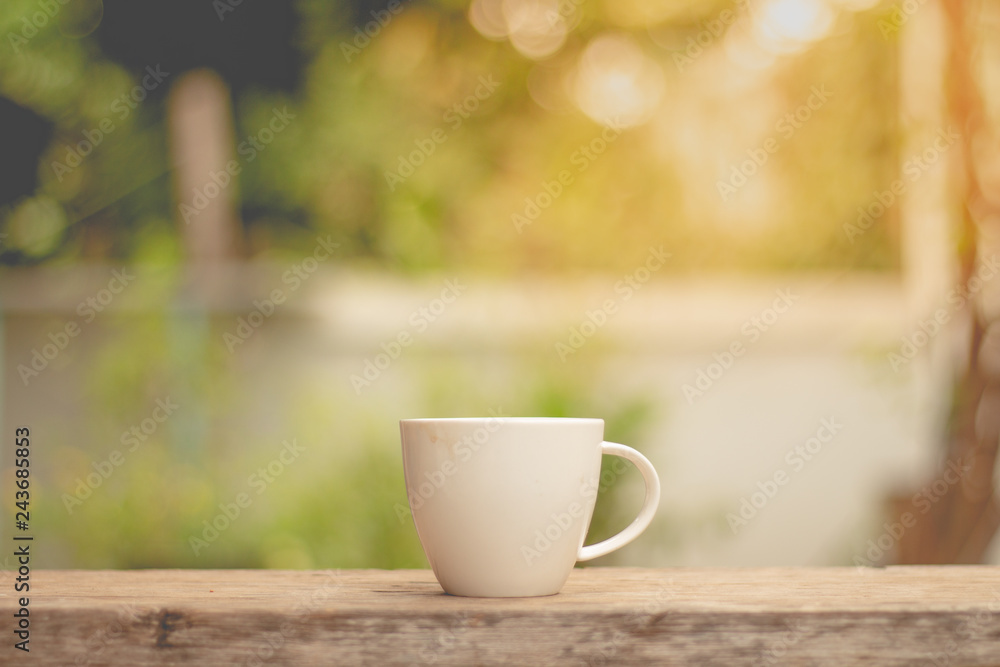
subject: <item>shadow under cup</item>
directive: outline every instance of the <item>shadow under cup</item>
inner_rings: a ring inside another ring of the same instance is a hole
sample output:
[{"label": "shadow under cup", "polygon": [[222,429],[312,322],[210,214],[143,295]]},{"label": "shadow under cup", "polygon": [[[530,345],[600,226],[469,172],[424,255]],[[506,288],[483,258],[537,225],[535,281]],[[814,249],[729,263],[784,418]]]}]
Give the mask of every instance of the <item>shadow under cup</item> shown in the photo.
[{"label": "shadow under cup", "polygon": [[463,596],[510,597],[552,595],[561,589],[579,556],[594,509],[601,467],[604,421],[597,419],[519,418],[495,417],[459,419],[417,419],[400,421],[404,470],[409,502],[419,539],[438,581],[447,593]]}]

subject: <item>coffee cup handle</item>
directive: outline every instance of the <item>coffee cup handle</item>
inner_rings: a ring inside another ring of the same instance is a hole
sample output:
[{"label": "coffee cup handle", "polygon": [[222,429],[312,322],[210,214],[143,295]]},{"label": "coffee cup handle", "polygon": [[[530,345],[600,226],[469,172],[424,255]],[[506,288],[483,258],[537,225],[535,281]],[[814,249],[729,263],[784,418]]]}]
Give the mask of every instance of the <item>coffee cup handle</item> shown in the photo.
[{"label": "coffee cup handle", "polygon": [[654,468],[647,458],[634,449],[617,443],[601,442],[601,454],[619,456],[632,462],[643,476],[646,491],[643,505],[637,517],[624,530],[605,540],[595,544],[581,547],[578,556],[577,561],[586,561],[605,555],[622,547],[634,540],[649,526],[658,507],[660,495],[660,487],[659,480]]}]

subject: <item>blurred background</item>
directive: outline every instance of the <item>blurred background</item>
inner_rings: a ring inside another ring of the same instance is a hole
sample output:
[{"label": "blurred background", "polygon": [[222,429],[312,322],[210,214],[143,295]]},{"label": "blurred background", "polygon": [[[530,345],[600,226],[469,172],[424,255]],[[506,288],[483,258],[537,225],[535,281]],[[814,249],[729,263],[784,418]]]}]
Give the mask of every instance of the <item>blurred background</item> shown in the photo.
[{"label": "blurred background", "polygon": [[[184,567],[377,568],[426,567],[406,504],[397,420],[417,416],[588,416],[606,419],[606,438],[643,450],[660,472],[665,491],[654,527],[601,565],[876,565],[895,562],[1000,562],[993,475],[1000,428],[1000,263],[1000,4],[994,0],[733,0],[382,0],[278,3],[7,0],[0,9],[0,268],[4,531],[13,525],[13,429],[28,425],[32,434],[32,522],[39,566],[86,568]],[[608,460],[589,542],[608,537],[630,521],[642,498],[640,475]]]}]

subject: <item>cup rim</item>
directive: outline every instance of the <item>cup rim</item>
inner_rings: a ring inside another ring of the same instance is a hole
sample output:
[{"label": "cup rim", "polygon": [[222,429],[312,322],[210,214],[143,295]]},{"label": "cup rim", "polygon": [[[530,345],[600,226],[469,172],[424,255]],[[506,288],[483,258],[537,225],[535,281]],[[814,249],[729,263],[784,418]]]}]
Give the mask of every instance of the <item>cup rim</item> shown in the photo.
[{"label": "cup rim", "polygon": [[553,417],[522,417],[490,416],[488,417],[456,417],[434,418],[415,418],[401,419],[399,424],[418,423],[448,423],[452,424],[475,423],[494,421],[506,424],[512,423],[529,424],[588,424],[605,423],[602,418]]}]

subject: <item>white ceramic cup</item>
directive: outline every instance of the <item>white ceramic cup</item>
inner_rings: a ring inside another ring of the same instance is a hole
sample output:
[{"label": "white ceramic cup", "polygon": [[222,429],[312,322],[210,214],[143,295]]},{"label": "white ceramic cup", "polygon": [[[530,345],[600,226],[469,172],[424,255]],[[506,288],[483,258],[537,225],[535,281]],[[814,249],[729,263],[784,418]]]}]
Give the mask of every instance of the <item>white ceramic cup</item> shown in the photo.
[{"label": "white ceramic cup", "polygon": [[[658,505],[661,488],[654,468],[642,454],[626,446],[603,441],[604,422],[600,419],[538,418],[496,418],[412,419],[400,421],[405,480],[412,514],[421,545],[442,588],[452,595],[480,597],[515,597],[553,595],[561,589],[576,562],[593,559],[620,548],[640,535],[649,526]],[[602,453],[623,457],[635,464],[645,480],[645,501],[636,519],[619,534],[594,545],[583,546],[598,492]]]}]

